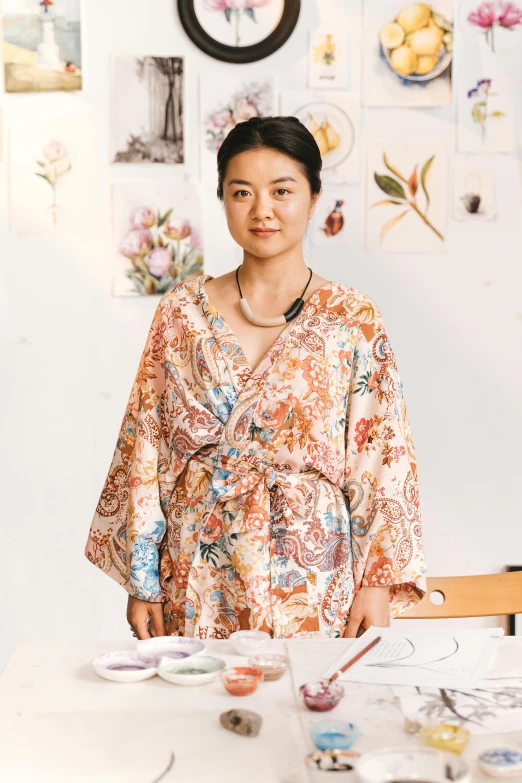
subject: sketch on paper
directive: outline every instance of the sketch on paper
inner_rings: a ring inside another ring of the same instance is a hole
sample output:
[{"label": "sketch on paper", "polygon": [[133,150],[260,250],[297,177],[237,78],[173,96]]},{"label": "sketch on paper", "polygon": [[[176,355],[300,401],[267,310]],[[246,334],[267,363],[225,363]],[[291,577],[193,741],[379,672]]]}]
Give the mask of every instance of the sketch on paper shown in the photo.
[{"label": "sketch on paper", "polygon": [[216,155],[223,141],[231,130],[239,123],[255,116],[268,116],[276,114],[276,88],[274,76],[268,75],[259,75],[247,80],[240,77],[233,78],[228,74],[213,73],[206,76],[200,83],[200,115],[202,119],[201,160],[202,175],[207,184],[217,183],[216,162]]},{"label": "sketch on paper", "polygon": [[199,24],[213,39],[224,45],[239,47],[254,45],[266,39],[275,29],[281,20],[285,4],[283,0],[217,0],[195,0],[194,7]]},{"label": "sketch on paper", "polygon": [[363,104],[369,106],[393,106],[416,107],[443,106],[451,103],[451,71],[453,52],[453,25],[451,19],[452,6],[450,0],[438,0],[432,4],[416,3],[402,5],[396,0],[367,0],[364,5],[363,64]]},{"label": "sketch on paper", "polygon": [[97,216],[99,176],[97,166],[96,129],[93,109],[80,98],[58,94],[46,96],[45,101],[31,107],[31,122],[27,122],[27,107],[23,104],[10,107],[9,142],[10,155],[9,176],[9,210],[11,231],[21,235],[56,232],[88,237],[100,229]]},{"label": "sketch on paper", "polygon": [[310,131],[318,145],[323,161],[322,175],[324,184],[353,184],[359,182],[359,148],[360,106],[358,96],[345,92],[331,92],[326,96],[319,92],[300,92],[286,91],[281,95],[281,114],[296,116]]},{"label": "sketch on paper", "polygon": [[444,241],[444,225],[446,189],[445,149],[441,145],[433,144],[400,143],[378,144],[369,145],[367,204],[367,242],[368,250],[382,249],[391,252],[409,251],[426,252],[442,252]]},{"label": "sketch on paper", "polygon": [[324,188],[317,203],[312,222],[312,245],[326,247],[345,246],[349,245],[349,237],[346,218],[346,208],[347,198],[344,192],[345,188]]},{"label": "sketch on paper", "polygon": [[113,64],[112,141],[112,163],[151,163],[184,164],[184,116],[183,95],[184,63],[182,57],[150,57],[138,58],[130,56],[116,57]]},{"label": "sketch on paper", "polygon": [[468,41],[492,53],[502,51],[521,44],[522,40],[522,5],[518,2],[510,2],[506,0],[488,0],[484,2],[477,0],[463,0],[461,5],[460,16],[462,27]]},{"label": "sketch on paper", "polygon": [[308,86],[312,89],[316,88],[345,89],[347,80],[346,67],[346,41],[337,32],[332,29],[328,32],[318,31],[310,32],[308,64]]},{"label": "sketch on paper", "polygon": [[49,184],[52,190],[52,201],[49,208],[52,215],[53,224],[57,226],[59,208],[58,203],[58,185],[61,179],[72,170],[72,166],[69,153],[65,145],[59,141],[52,140],[43,147],[41,159],[37,160],[36,163],[39,168],[35,174]]},{"label": "sketch on paper", "polygon": [[44,91],[74,91],[82,89],[81,36],[80,0],[43,0],[39,2],[28,0],[3,0],[3,47],[5,78],[5,90],[10,93]]},{"label": "sketch on paper", "polygon": [[129,183],[120,183],[113,185],[113,202],[115,237],[117,251],[113,285],[113,296],[130,296],[164,294],[180,281],[194,277],[203,271],[203,249],[201,237],[202,223],[199,193],[195,185],[185,178],[176,183],[158,184],[145,182]]},{"label": "sketch on paper", "polygon": [[494,213],[493,170],[488,166],[466,165],[457,165],[453,171],[453,218],[460,221],[467,220],[477,221],[484,220],[493,220]]}]

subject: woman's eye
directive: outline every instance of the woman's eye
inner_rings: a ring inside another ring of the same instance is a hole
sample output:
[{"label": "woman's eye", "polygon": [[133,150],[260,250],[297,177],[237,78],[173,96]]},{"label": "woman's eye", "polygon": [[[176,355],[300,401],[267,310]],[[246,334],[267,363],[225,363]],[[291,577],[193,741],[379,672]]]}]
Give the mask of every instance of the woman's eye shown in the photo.
[{"label": "woman's eye", "polygon": [[237,196],[237,195],[246,194],[248,195],[248,191],[244,190],[239,190],[241,191],[236,191],[234,195]]},{"label": "woman's eye", "polygon": [[288,190],[284,188],[281,188],[276,191],[277,193],[281,193],[282,191],[286,193],[290,192]]}]

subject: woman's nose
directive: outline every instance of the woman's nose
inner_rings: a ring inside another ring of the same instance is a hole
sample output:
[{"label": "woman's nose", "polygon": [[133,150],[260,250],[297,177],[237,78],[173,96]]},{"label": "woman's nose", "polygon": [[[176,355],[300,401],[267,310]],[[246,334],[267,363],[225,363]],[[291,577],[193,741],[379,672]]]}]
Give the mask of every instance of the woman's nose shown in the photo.
[{"label": "woman's nose", "polygon": [[254,203],[252,207],[251,214],[252,219],[268,219],[273,217],[273,209],[270,198],[264,197],[259,197]]}]

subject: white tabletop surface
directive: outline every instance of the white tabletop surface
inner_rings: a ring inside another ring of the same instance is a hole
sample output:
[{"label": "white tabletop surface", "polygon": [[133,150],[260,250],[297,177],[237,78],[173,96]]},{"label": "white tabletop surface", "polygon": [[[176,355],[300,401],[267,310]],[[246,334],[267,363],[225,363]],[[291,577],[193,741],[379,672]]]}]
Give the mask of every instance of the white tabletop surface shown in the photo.
[{"label": "white tabletop surface", "polygon": [[[304,765],[305,754],[315,749],[308,737],[308,725],[326,715],[308,712],[297,695],[299,685],[317,678],[351,642],[350,640],[270,640],[268,650],[289,654],[292,670],[277,681],[263,683],[253,695],[235,698],[227,693],[219,680],[197,688],[172,685],[157,677],[134,684],[113,683],[97,677],[90,664],[93,657],[109,650],[134,648],[133,641],[95,642],[25,642],[17,646],[0,680],[0,780],[4,783],[110,783],[210,783],[315,783],[331,779],[328,773],[312,772]],[[389,687],[345,682],[344,700],[327,716],[351,720],[362,732],[353,749],[361,752],[390,745],[418,745],[419,740],[403,732],[404,718]],[[220,727],[219,714],[234,707],[258,711],[263,717],[262,733],[256,738],[240,737]],[[473,735],[463,755],[472,768],[474,781],[488,781],[476,769],[476,757],[485,748],[501,744],[522,744],[521,732],[509,735]],[[228,641],[207,641],[207,654],[220,656],[230,665],[244,665],[247,659],[236,655]],[[351,783],[356,779],[353,772],[334,774],[335,781]],[[173,753],[176,760],[167,772]]]}]

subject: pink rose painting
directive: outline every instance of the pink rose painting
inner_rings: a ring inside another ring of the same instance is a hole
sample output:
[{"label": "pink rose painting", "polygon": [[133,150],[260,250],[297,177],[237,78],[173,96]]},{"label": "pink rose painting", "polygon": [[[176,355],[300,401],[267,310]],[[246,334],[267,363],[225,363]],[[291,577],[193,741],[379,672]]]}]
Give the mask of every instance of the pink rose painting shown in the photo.
[{"label": "pink rose painting", "polygon": [[189,219],[173,217],[173,208],[163,212],[149,204],[131,209],[128,218],[128,229],[119,245],[119,253],[131,262],[131,266],[125,269],[125,276],[132,282],[135,294],[144,295],[163,294],[170,290],[174,285],[182,280],[196,276],[202,272],[203,258],[199,234],[193,230]]},{"label": "pink rose painting", "polygon": [[517,29],[521,29],[522,23],[522,9],[514,3],[503,0],[491,0],[488,2],[483,2],[473,11],[467,17],[468,22],[475,27],[485,35],[486,42],[494,53],[495,50],[495,30],[499,28],[510,31]]},{"label": "pink rose painting", "polygon": [[53,140],[44,146],[42,153],[43,160],[36,160],[39,170],[34,173],[52,187],[52,201],[49,209],[51,212],[53,223],[57,227],[59,209],[57,189],[60,181],[65,175],[71,171],[72,167],[69,153],[65,145],[61,141]]},{"label": "pink rose painting", "polygon": [[256,23],[256,9],[268,6],[273,0],[204,0],[203,5],[205,10],[219,12],[224,15],[228,23],[234,26],[235,47],[239,46],[241,39],[240,35],[241,23],[243,19]]},{"label": "pink rose painting", "polygon": [[216,153],[230,131],[239,123],[255,116],[265,116],[271,113],[273,104],[273,85],[271,81],[253,81],[240,88],[223,104],[208,112],[204,120],[205,144],[206,148],[212,152]]}]

